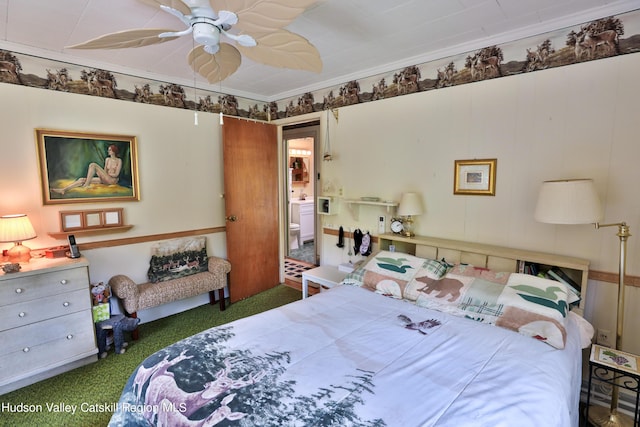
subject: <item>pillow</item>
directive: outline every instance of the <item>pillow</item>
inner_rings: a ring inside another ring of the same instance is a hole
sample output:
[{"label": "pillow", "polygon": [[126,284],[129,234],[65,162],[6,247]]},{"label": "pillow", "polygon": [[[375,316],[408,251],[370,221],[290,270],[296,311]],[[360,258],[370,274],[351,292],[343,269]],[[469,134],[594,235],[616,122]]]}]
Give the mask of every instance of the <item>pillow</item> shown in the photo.
[{"label": "pillow", "polygon": [[364,273],[364,266],[361,266],[348,273],[342,281],[340,285],[345,285],[362,286],[362,282]]},{"label": "pillow", "polygon": [[525,274],[513,273],[498,301],[506,306],[505,313],[497,320],[496,325],[505,327],[540,340],[560,349],[564,348],[566,340],[566,321],[569,310],[569,291],[563,283]]},{"label": "pillow", "polygon": [[566,319],[569,307],[567,300],[569,292],[564,284],[535,276],[517,273],[507,273],[506,285],[502,285],[505,275],[491,272],[484,273],[462,274],[473,272],[468,267],[460,268],[456,266],[441,279],[427,284],[422,288],[416,301],[417,305],[485,323],[506,328],[527,336],[533,337],[559,349],[564,348],[566,340]]},{"label": "pillow", "polygon": [[342,284],[360,286],[375,292],[393,297],[399,299],[403,298],[404,289],[408,283],[422,267],[425,260],[405,253],[399,252],[380,251],[376,254],[371,256],[367,262],[361,267],[348,274],[342,282]]},{"label": "pillow", "polygon": [[477,267],[470,264],[460,264],[453,266],[449,272],[452,275],[481,278],[493,283],[506,284],[511,274],[510,272],[498,272],[482,267]]},{"label": "pillow", "polygon": [[408,287],[417,291],[416,301],[418,305],[460,316],[467,316],[468,311],[475,312],[477,307],[482,308],[485,313],[490,310],[491,303],[487,304],[487,301],[494,301],[501,294],[510,274],[506,272],[497,272],[484,268],[480,268],[467,264],[460,264],[453,266],[439,281],[428,277],[417,276]]},{"label": "pillow", "polygon": [[585,319],[579,315],[572,311],[568,312],[567,320],[572,319],[578,328],[581,344],[581,348],[585,349],[591,346],[595,331],[594,327]]},{"label": "pillow", "polygon": [[206,249],[206,237],[200,236],[158,242],[152,246],[152,255],[148,272],[148,278],[150,282],[155,283],[199,273],[204,271],[208,271],[208,257]]},{"label": "pillow", "polygon": [[444,261],[439,261],[431,259],[425,259],[422,265],[416,273],[413,279],[406,286],[403,293],[403,298],[411,301],[415,301],[429,284],[442,278],[448,271],[451,265]]}]

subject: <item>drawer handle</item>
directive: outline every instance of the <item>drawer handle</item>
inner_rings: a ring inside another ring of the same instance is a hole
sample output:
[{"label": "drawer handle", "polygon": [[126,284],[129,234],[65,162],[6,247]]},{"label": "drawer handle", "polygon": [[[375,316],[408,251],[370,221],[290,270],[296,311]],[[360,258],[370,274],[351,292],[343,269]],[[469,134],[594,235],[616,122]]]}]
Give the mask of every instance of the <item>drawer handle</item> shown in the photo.
[{"label": "drawer handle", "polygon": [[23,289],[21,288],[17,288],[16,287],[15,292],[19,294],[23,292]]},{"label": "drawer handle", "polygon": [[65,337],[69,340],[73,339],[74,336],[71,334],[70,334]]},{"label": "drawer handle", "polygon": [[20,312],[18,316],[21,318],[25,317],[26,315],[26,313],[24,312]]},{"label": "drawer handle", "polygon": [[71,304],[70,303],[65,301],[62,305],[64,306],[62,307],[67,307]]},{"label": "drawer handle", "polygon": [[62,279],[61,281],[60,279],[60,283],[63,285],[66,285],[68,283],[66,279]]},{"label": "drawer handle", "polygon": [[23,347],[23,352],[26,353],[27,353],[31,350],[30,349],[29,347],[25,347],[24,349]]}]

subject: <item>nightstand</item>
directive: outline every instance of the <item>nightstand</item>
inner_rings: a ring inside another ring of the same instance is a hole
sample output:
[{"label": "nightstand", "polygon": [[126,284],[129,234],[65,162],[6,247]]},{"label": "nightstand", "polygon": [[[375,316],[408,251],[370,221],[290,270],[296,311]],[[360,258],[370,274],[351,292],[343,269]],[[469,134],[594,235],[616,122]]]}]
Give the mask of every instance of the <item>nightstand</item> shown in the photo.
[{"label": "nightstand", "polygon": [[339,270],[336,266],[321,266],[302,272],[302,296],[304,300],[308,295],[308,281],[311,281],[320,285],[320,289],[322,292],[322,286],[330,288],[338,284],[346,277],[347,273]]},{"label": "nightstand", "polygon": [[[632,354],[594,344],[591,349],[591,353],[589,361],[589,374],[585,425],[587,420],[593,423],[593,419],[589,420],[590,404],[590,400],[592,392],[592,380],[595,379],[608,384],[611,384],[616,394],[620,388],[635,392],[635,408],[633,425],[638,425],[638,411],[640,399],[640,357]],[[594,409],[598,411],[596,415],[592,409],[591,418],[605,416],[610,413],[610,407],[598,407]],[[618,413],[626,419],[626,415]],[[631,421],[629,418],[629,425]]]}]

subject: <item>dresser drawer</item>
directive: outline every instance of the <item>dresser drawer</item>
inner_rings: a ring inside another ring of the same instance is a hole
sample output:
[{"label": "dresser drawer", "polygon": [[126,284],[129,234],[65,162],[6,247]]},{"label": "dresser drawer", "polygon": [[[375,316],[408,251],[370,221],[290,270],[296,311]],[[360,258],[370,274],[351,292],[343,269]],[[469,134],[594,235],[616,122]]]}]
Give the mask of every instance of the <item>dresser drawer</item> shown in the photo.
[{"label": "dresser drawer", "polygon": [[40,274],[34,274],[23,276],[18,276],[11,280],[6,280],[0,283],[0,306],[11,305],[25,301],[33,300],[79,289],[83,289],[87,290],[89,285],[88,274],[86,267],[81,267],[71,269],[61,270]]},{"label": "dresser drawer", "polygon": [[65,316],[31,324],[23,327],[15,328],[0,332],[0,341],[2,345],[0,349],[0,364],[3,368],[0,376],[4,376],[7,372],[5,368],[22,364],[29,368],[32,360],[40,364],[42,360],[50,364],[54,360],[62,360],[95,348],[95,334],[90,309]]},{"label": "dresser drawer", "polygon": [[[4,348],[0,357],[0,365],[4,369],[0,374],[0,389],[18,381],[23,381],[27,378],[34,376],[41,375],[45,372],[97,354],[97,349],[95,345],[95,335],[92,328],[70,328],[63,331],[52,331],[47,340],[33,340],[33,345],[18,348],[12,344],[9,353]],[[79,324],[86,324],[86,319],[77,318]]]},{"label": "dresser drawer", "polygon": [[6,330],[51,318],[67,315],[76,312],[90,309],[91,305],[90,297],[88,287],[74,291],[55,295],[42,299],[38,299],[14,304],[4,307],[0,312],[0,331]]},{"label": "dresser drawer", "polygon": [[92,316],[88,269],[88,262],[82,257],[76,259],[61,258],[51,259],[41,258],[33,259],[18,272],[9,274],[0,274],[0,395],[27,385],[97,360],[97,350],[95,338],[95,327]]}]

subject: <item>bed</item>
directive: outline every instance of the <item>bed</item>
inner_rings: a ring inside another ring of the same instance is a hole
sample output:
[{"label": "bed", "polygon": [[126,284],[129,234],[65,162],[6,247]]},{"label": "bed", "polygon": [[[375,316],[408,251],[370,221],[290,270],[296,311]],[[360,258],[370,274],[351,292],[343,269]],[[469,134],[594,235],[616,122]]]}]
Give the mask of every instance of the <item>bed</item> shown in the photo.
[{"label": "bed", "polygon": [[[465,264],[451,265],[442,260],[426,259],[403,253],[382,251],[375,254],[339,286],[306,299],[202,332],[165,348],[148,357],[130,376],[110,422],[112,426],[133,425],[200,426],[208,425],[327,426],[577,426],[581,378],[581,348],[589,344],[589,324],[569,309],[575,296],[561,284],[514,273],[498,272]],[[526,311],[527,322],[513,321],[513,307],[519,315]],[[529,304],[539,305],[543,297],[541,312]],[[482,288],[491,295],[479,297]],[[451,285],[455,279],[462,283],[461,287]]]}]

